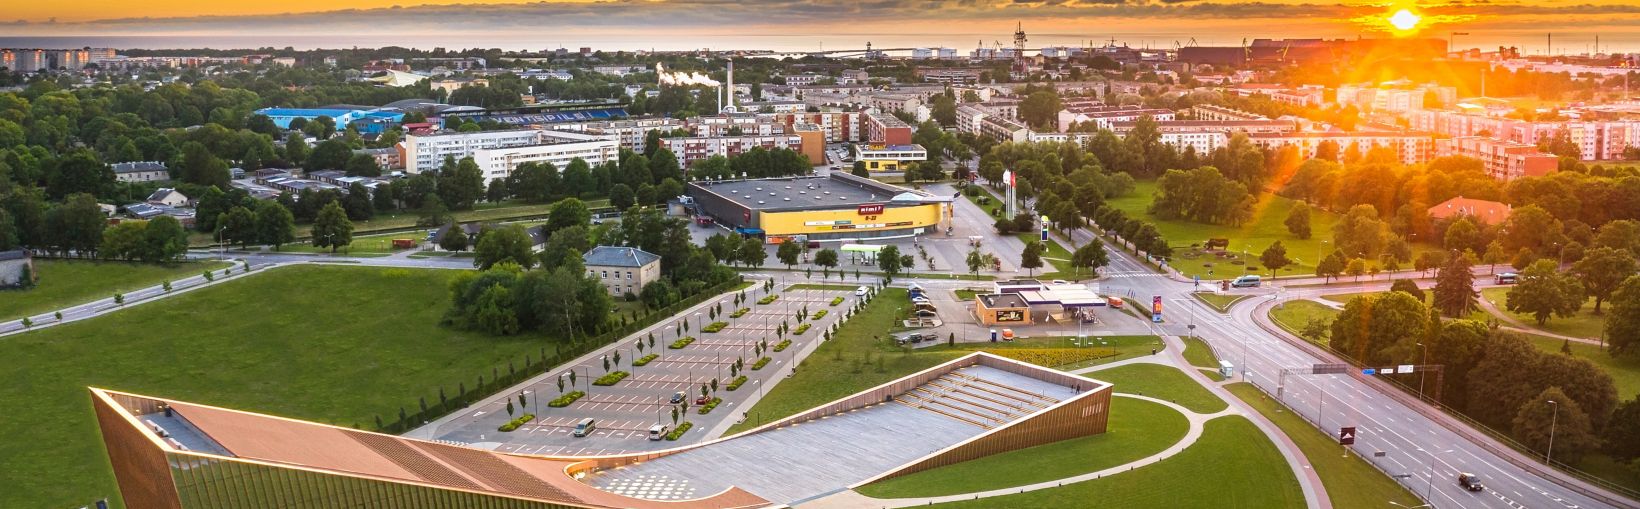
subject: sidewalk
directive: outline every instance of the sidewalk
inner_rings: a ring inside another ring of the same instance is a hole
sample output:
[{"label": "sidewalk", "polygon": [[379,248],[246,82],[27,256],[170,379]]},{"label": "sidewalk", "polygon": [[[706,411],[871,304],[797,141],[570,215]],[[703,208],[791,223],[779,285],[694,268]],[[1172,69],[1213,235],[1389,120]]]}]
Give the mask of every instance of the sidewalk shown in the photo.
[{"label": "sidewalk", "polygon": [[[32,326],[24,328],[20,319],[0,323],[0,337],[7,336],[92,318],[144,303],[162,299],[197,289],[237,279],[250,274],[258,274],[265,270],[282,265],[277,263],[253,264],[250,272],[245,272],[246,263],[233,259],[229,267],[212,270],[213,280],[207,281],[202,275],[190,277],[171,282],[171,290],[166,291],[163,284],[143,288],[121,294],[124,304],[116,303],[112,296],[73,306],[56,311],[28,317],[32,322]],[[55,313],[61,312],[62,319],[57,319]]]}]

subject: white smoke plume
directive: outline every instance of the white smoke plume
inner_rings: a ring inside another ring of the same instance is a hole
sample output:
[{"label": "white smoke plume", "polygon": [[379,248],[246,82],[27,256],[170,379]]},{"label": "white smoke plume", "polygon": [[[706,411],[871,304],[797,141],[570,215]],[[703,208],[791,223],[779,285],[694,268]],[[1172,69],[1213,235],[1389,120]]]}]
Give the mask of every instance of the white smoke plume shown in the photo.
[{"label": "white smoke plume", "polygon": [[665,71],[663,64],[657,62],[656,67],[656,71],[660,83],[664,85],[684,86],[691,85],[701,85],[713,87],[721,86],[721,83],[708,77],[707,75],[696,72],[685,72],[681,71],[669,72]]}]

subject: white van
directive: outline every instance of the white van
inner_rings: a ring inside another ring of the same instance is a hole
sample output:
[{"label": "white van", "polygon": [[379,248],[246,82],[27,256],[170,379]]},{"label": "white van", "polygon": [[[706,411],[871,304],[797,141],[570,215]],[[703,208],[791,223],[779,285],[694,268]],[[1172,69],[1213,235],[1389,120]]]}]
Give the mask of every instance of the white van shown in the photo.
[{"label": "white van", "polygon": [[585,437],[591,434],[596,428],[594,419],[590,418],[586,418],[579,422],[574,429],[573,434],[574,437]]},{"label": "white van", "polygon": [[648,440],[655,441],[662,440],[669,431],[669,427],[664,424],[658,424],[651,427],[649,430]]},{"label": "white van", "polygon": [[861,297],[865,296],[868,292],[868,288],[865,286],[860,286],[855,290],[855,295]]}]

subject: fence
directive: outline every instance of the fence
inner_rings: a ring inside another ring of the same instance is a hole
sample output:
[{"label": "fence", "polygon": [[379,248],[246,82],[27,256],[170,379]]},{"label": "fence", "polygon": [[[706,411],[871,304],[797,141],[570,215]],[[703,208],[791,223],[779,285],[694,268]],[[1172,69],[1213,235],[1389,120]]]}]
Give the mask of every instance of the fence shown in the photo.
[{"label": "fence", "polygon": [[440,385],[437,402],[429,402],[425,396],[421,397],[415,412],[408,412],[401,406],[397,418],[387,423],[380,415],[376,416],[375,429],[380,432],[398,434],[464,408],[547,371],[553,367],[605,346],[684,310],[744,284],[744,276],[737,276],[736,280],[723,283],[707,289],[685,299],[649,313],[633,321],[592,337],[568,343],[554,343],[549,356],[548,348],[544,345],[534,357],[526,354],[520,370],[514,361],[508,361],[506,371],[500,370],[500,365],[493,366],[490,374],[478,374],[475,385],[469,391],[464,382],[458,383],[457,392],[452,396]]}]

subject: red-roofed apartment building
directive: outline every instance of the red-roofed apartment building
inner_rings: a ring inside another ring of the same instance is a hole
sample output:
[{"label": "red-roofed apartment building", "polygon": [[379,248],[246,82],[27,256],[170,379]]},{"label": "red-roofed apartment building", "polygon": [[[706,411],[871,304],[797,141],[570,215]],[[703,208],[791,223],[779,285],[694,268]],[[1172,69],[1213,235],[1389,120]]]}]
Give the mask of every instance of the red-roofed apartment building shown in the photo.
[{"label": "red-roofed apartment building", "polygon": [[1510,205],[1494,201],[1464,198],[1460,196],[1447,200],[1428,209],[1428,214],[1434,219],[1450,219],[1462,215],[1472,216],[1477,221],[1486,225],[1497,225],[1507,220],[1511,212]]}]

